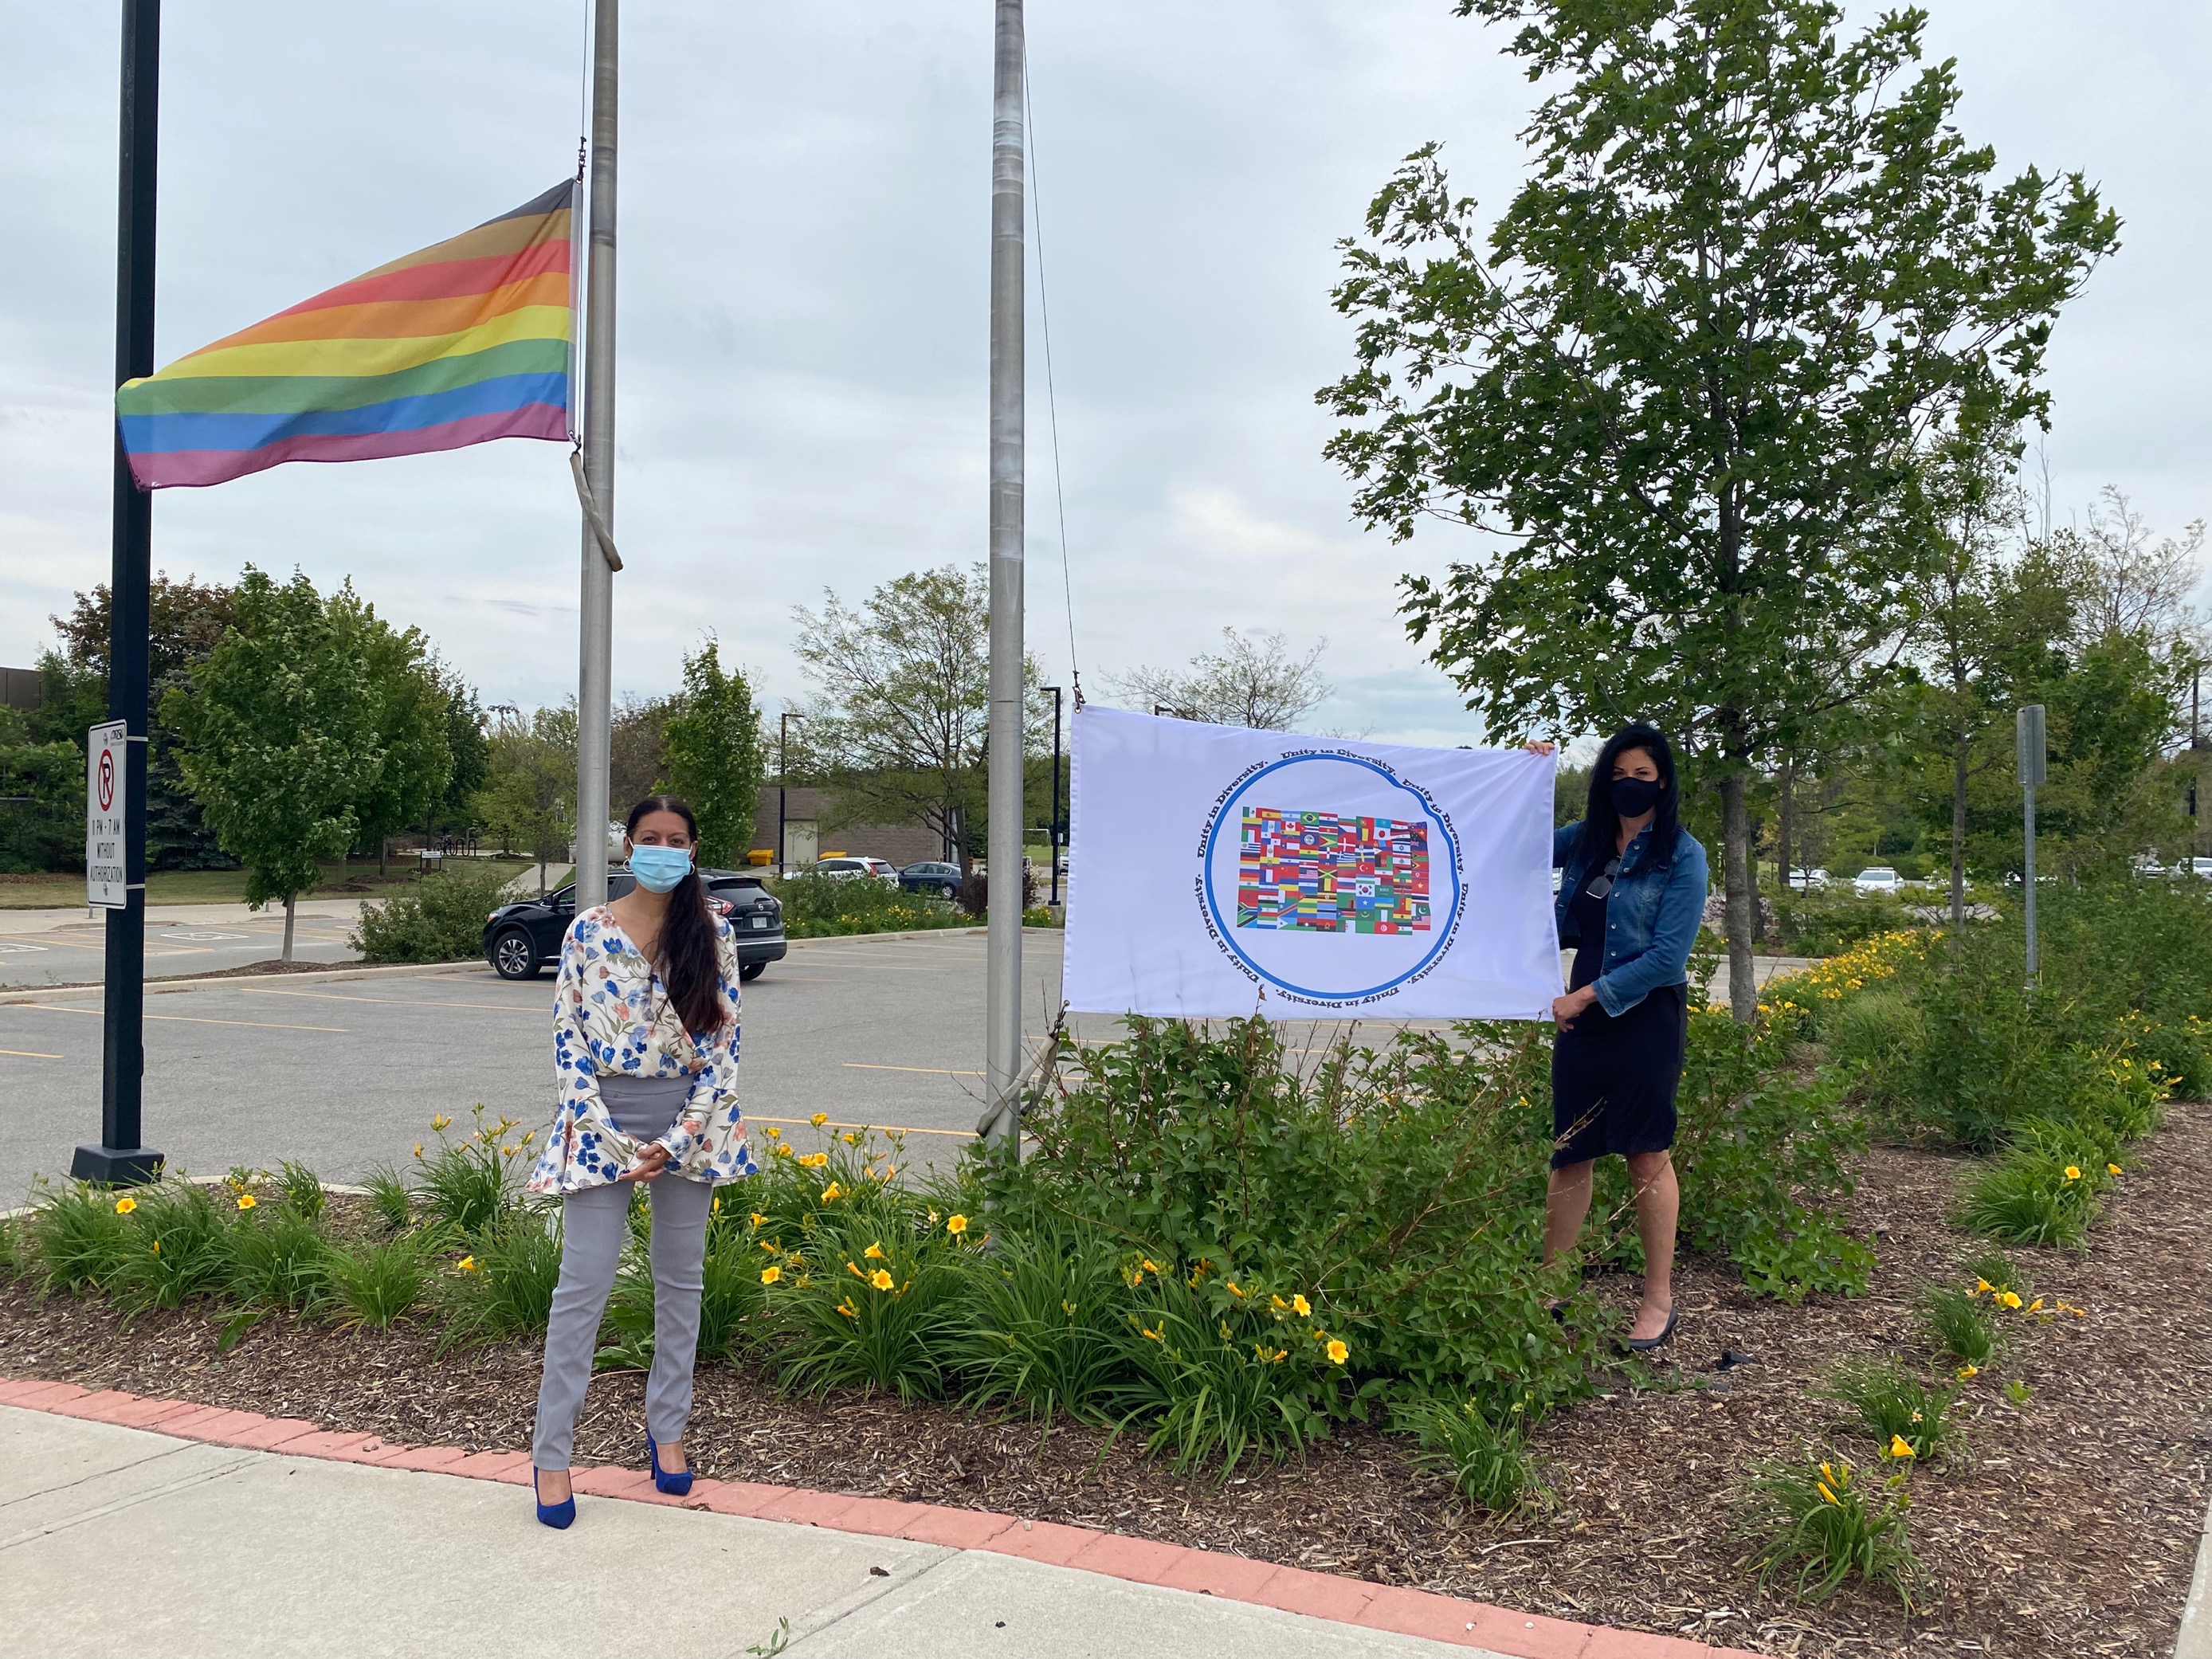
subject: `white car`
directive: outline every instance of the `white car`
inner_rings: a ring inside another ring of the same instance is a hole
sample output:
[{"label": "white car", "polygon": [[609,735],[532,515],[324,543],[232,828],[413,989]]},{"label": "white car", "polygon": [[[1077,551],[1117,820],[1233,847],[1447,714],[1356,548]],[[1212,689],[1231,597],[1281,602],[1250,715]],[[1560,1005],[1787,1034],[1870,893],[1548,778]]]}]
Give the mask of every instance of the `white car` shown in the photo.
[{"label": "white car", "polygon": [[1829,872],[1823,867],[1800,868],[1791,872],[1788,884],[1792,890],[1808,892],[1825,890],[1829,883]]},{"label": "white car", "polygon": [[1863,870],[1854,879],[1854,890],[1861,895],[1874,894],[1895,894],[1900,891],[1904,884],[1896,870],[1887,866],[1874,866]]},{"label": "white car", "polygon": [[899,870],[883,859],[864,856],[834,855],[819,860],[813,867],[815,872],[833,879],[846,880],[873,878],[896,889],[900,884]]}]

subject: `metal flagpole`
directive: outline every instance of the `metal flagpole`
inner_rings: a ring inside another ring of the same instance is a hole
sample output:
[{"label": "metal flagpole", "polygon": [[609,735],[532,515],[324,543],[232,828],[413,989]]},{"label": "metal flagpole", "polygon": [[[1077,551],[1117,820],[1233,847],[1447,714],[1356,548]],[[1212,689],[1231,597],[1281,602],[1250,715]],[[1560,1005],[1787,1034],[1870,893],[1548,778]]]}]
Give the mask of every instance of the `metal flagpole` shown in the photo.
[{"label": "metal flagpole", "polygon": [[[106,913],[101,1142],[76,1147],[70,1171],[74,1178],[119,1184],[141,1182],[158,1175],[162,1156],[142,1145],[147,739],[149,714],[151,493],[137,488],[116,422],[114,435],[109,717],[126,726],[123,774],[125,904]],[[160,24],[160,0],[124,0],[122,28],[116,383],[153,374]]]},{"label": "metal flagpole", "polygon": [[[619,0],[599,0],[595,10],[592,108],[583,436],[584,474],[600,520],[611,535],[614,511],[616,233]],[[606,898],[611,698],[612,562],[587,513],[582,532],[574,890],[579,912]]]},{"label": "metal flagpole", "polygon": [[2035,790],[2047,782],[2047,744],[2045,706],[2030,704],[2016,713],[2016,767],[2023,792],[2025,975],[2028,990],[2034,991],[2039,969],[2037,902]]},{"label": "metal flagpole", "polygon": [[993,144],[989,377],[990,417],[989,579],[990,644],[988,736],[987,1098],[994,1110],[986,1134],[990,1145],[1019,1152],[1019,1122],[1013,1091],[1021,1071],[1021,928],[1024,896],[1024,760],[1023,713],[1024,291],[1024,27],[1022,0],[997,0]]}]

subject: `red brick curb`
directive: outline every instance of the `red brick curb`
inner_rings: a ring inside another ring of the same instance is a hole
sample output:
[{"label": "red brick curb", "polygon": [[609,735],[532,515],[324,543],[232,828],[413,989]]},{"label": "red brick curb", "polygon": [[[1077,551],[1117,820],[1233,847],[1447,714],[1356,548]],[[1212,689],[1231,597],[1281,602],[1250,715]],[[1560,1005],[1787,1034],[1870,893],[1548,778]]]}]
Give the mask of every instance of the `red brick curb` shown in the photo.
[{"label": "red brick curb", "polygon": [[[1114,1534],[973,1510],[701,1478],[684,1500],[663,1496],[642,1472],[610,1468],[579,1468],[574,1487],[583,1495],[662,1504],[997,1553],[1506,1655],[1515,1659],[1723,1659],[1747,1653],[1671,1637],[1607,1628],[1521,1613],[1487,1604]],[[323,1431],[309,1422],[40,1381],[0,1379],[0,1403],[213,1443],[385,1468],[434,1472],[527,1486],[530,1461],[526,1454],[400,1445],[368,1435]]]}]

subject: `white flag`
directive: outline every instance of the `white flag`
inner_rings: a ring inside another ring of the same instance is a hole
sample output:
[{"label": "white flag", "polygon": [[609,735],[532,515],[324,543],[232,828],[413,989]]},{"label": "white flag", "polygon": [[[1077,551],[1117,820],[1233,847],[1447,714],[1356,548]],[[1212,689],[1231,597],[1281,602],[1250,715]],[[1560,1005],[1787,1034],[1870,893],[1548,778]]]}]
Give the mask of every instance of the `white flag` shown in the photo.
[{"label": "white flag", "polygon": [[1215,1017],[1544,1019],[1562,987],[1550,881],[1555,759],[1520,750],[1440,750],[1254,731],[1087,707],[1073,719],[1071,874],[1064,975],[1066,1000],[1076,1011],[1197,1018]]}]

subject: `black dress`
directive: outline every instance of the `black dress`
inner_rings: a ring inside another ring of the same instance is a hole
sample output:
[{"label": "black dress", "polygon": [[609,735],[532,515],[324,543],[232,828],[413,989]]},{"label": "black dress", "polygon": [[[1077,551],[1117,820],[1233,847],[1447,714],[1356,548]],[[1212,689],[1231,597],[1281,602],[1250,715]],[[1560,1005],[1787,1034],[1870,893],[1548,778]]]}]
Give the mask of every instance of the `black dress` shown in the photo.
[{"label": "black dress", "polygon": [[[1685,986],[1658,987],[1617,1018],[1595,1002],[1557,1036],[1553,1067],[1554,1148],[1551,1166],[1559,1168],[1605,1155],[1650,1152],[1670,1148],[1676,1131],[1676,1096],[1686,1046],[1687,1010]],[[1568,988],[1580,989],[1599,978],[1603,963],[1607,901],[1589,896],[1589,872],[1569,906],[1579,938]]]}]

